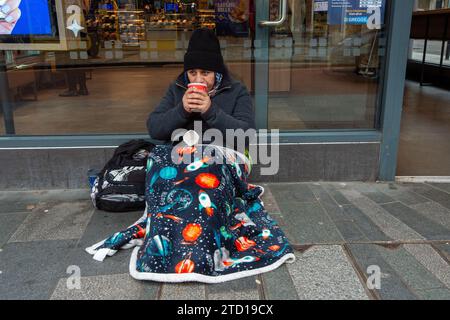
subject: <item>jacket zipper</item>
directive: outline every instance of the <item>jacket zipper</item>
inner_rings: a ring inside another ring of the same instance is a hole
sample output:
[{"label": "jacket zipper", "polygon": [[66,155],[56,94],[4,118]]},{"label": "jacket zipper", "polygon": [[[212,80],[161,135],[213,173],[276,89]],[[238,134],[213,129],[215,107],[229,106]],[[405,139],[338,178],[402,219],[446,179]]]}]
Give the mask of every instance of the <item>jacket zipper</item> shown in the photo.
[{"label": "jacket zipper", "polygon": [[177,82],[175,82],[176,85],[186,90],[187,90],[187,88],[179,83]]},{"label": "jacket zipper", "polygon": [[217,91],[216,92],[214,96],[215,96],[221,92],[227,89],[231,89],[231,86],[227,86],[229,87],[224,87]]}]

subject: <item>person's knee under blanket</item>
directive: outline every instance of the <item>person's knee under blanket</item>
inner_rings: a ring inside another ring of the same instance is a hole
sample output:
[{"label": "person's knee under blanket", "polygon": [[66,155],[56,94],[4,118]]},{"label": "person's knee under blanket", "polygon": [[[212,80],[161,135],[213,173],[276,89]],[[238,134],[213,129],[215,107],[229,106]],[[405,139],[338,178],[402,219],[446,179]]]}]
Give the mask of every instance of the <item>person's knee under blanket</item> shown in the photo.
[{"label": "person's knee under blanket", "polygon": [[250,184],[246,181],[249,173],[247,165],[218,152],[215,155],[215,160],[222,156],[222,164],[206,159],[201,154],[193,157],[194,162],[175,164],[171,157],[172,147],[167,145],[155,147],[149,157],[147,167],[146,192],[146,210],[141,218],[126,230],[116,233],[107,239],[87,249],[98,260],[102,260],[108,255],[114,254],[118,250],[137,246],[133,251],[130,263],[130,275],[137,279],[170,282],[198,281],[208,283],[217,283],[254,275],[272,270],[286,262],[293,262],[295,258],[293,251],[280,227],[267,213],[260,198],[264,190],[259,186]]}]

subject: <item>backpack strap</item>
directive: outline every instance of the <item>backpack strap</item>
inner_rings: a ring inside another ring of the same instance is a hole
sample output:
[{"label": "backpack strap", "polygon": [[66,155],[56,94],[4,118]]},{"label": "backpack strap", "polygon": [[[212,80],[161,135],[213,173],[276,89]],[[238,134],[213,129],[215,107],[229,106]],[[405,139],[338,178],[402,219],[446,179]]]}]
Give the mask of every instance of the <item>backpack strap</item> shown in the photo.
[{"label": "backpack strap", "polygon": [[99,174],[102,178],[107,169],[115,165],[117,166],[121,164],[123,158],[132,157],[133,154],[142,149],[146,149],[147,151],[151,151],[155,146],[154,144],[148,141],[141,139],[135,139],[124,143],[120,145],[116,148],[112,157],[106,164]]},{"label": "backpack strap", "polygon": [[139,150],[141,149],[145,149],[149,151],[155,146],[154,144],[145,140],[141,139],[136,139],[132,140],[122,144],[116,148],[115,152],[113,157],[122,154],[131,156]]},{"label": "backpack strap", "polygon": [[[103,190],[96,195],[100,198],[101,196],[111,194],[119,194],[123,193],[123,186],[109,186],[107,190]],[[145,186],[143,186],[135,184],[136,185],[127,185],[126,187],[128,192],[131,193],[140,194],[144,194],[145,192]]]}]

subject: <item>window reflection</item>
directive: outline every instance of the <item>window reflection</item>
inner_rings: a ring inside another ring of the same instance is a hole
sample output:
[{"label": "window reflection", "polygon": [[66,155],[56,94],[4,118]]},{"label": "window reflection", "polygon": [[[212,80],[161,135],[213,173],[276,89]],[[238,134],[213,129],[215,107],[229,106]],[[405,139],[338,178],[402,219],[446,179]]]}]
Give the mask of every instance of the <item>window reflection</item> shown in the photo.
[{"label": "window reflection", "polygon": [[[32,135],[146,133],[145,120],[161,98],[169,84],[181,72],[184,54],[192,31],[201,27],[214,29],[219,37],[223,56],[233,76],[245,84],[254,95],[255,61],[261,57],[263,43],[255,38],[257,0],[66,0],[64,4],[80,6],[80,30],[76,33],[67,29],[67,51],[46,50],[36,51],[6,50],[6,59],[9,99],[14,112],[15,134]],[[269,97],[268,127],[286,130],[353,128],[371,129],[375,127],[382,66],[386,43],[384,20],[384,0],[350,0],[354,7],[338,10],[331,6],[342,1],[288,0],[288,18],[284,24],[270,30],[269,49],[270,53],[268,93]],[[365,21],[374,13],[367,14],[367,7],[382,7],[379,26],[371,29]],[[270,0],[269,17],[274,21],[278,16],[279,0]],[[5,134],[3,114],[0,114],[1,134]],[[258,105],[255,112],[261,112]]]},{"label": "window reflection", "polygon": [[[291,130],[306,129],[341,129],[345,128],[372,129],[376,126],[377,99],[380,88],[380,72],[385,52],[386,42],[384,19],[386,8],[386,1],[313,1],[289,1],[288,20],[280,27],[273,30],[271,37],[270,57],[271,63],[270,68],[269,127]],[[276,1],[272,0],[272,18],[278,14]]]},{"label": "window reflection", "polygon": [[[436,35],[432,34],[428,37],[429,39],[426,45],[425,63],[439,65],[441,62],[441,52],[442,54],[442,65],[450,65],[450,41],[439,39],[440,40],[435,39]],[[425,17],[420,21],[413,18],[412,33],[413,38],[410,43],[410,52],[409,59],[415,61],[422,62],[424,57],[423,56],[425,45],[426,22]],[[438,1],[434,0],[416,0],[414,11],[418,13],[429,13],[436,12],[436,10],[450,9],[450,0],[444,0]],[[445,23],[442,21],[437,21],[437,25],[433,25],[433,29],[437,27],[442,30],[439,34],[439,38],[442,38]],[[420,38],[415,36],[420,33]]]}]

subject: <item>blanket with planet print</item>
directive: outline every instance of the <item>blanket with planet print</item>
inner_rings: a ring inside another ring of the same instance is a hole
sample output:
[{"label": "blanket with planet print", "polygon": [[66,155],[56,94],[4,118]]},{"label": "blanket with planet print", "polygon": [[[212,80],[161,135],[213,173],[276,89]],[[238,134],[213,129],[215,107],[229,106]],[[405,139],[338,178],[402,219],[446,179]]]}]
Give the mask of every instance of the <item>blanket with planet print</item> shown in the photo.
[{"label": "blanket with planet print", "polygon": [[[247,181],[251,168],[248,158],[228,148],[216,149],[206,155],[203,149],[193,146],[178,147],[175,153],[172,145],[159,145],[154,148],[148,157],[146,175],[146,208],[142,217],[129,227],[86,249],[97,261],[103,261],[107,256],[111,256],[119,250],[135,247],[132,253],[129,266],[130,274],[134,279],[167,282],[189,282],[218,283],[250,276],[273,270],[285,263],[292,263],[295,259],[292,248],[276,221],[272,219],[264,208],[264,204],[260,198],[264,191],[263,186],[253,185]],[[174,153],[179,157],[178,161],[174,161]],[[182,160],[189,156],[191,161]],[[245,161],[238,161],[243,157]]]}]

